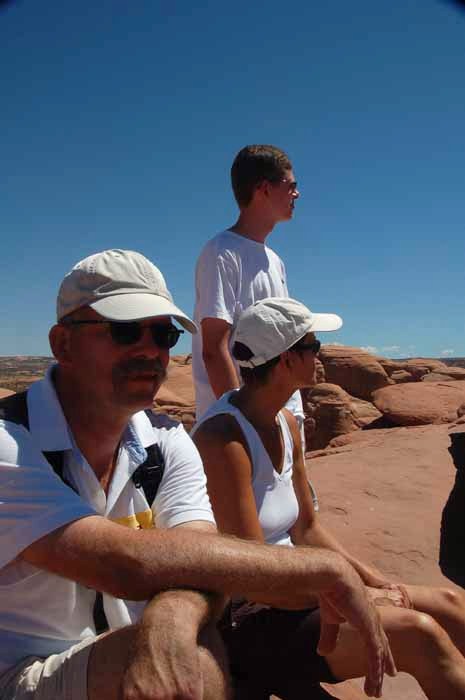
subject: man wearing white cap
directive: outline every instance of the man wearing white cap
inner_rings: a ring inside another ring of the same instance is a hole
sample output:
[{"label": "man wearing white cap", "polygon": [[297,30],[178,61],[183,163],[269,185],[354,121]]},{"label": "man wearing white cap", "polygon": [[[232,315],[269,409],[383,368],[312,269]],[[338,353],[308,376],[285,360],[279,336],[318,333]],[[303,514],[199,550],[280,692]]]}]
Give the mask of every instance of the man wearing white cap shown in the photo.
[{"label": "man wearing white cap", "polygon": [[57,364],[26,392],[0,401],[0,697],[10,700],[197,700],[230,697],[223,653],[214,625],[227,595],[252,597],[293,608],[305,607],[311,591],[327,602],[320,646],[324,650],[334,647],[339,620],[351,619],[367,646],[367,687],[374,695],[380,691],[384,670],[393,670],[389,645],[357,574],[339,555],[315,550],[299,553],[226,538],[216,533],[199,455],[181,425],[148,411],[165,375],[170,351],[181,333],[174,321],[193,333],[196,325],[174,304],[160,271],[140,253],[110,249],[80,261],[64,279],[58,293],[57,322],[50,331],[50,342]]}]

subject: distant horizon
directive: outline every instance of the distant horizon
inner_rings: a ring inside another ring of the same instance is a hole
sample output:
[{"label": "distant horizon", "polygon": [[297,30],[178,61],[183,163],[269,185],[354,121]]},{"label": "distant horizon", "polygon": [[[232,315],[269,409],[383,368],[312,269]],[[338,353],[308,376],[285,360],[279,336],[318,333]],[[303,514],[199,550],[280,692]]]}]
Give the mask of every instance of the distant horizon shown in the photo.
[{"label": "distant horizon", "polygon": [[[386,359],[402,362],[407,360],[416,359],[434,360],[445,361],[465,360],[465,356],[450,356],[444,357],[420,355],[414,355],[406,357],[393,357],[386,355],[381,355],[372,352],[363,347],[338,344],[341,347],[350,347],[357,348],[373,355],[377,355]],[[9,355],[0,354],[0,359],[9,358],[22,358],[55,359],[52,355],[43,355],[7,354]],[[179,356],[187,356],[191,354],[190,352],[176,352],[174,353],[170,353],[170,359]],[[332,343],[322,343],[322,345],[332,345]]]}]

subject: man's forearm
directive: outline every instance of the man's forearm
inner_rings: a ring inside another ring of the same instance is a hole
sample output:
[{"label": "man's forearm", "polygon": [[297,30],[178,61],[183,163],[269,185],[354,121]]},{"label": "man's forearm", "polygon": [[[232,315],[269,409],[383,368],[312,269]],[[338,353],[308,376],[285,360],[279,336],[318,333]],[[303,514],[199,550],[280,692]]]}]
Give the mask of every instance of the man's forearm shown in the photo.
[{"label": "man's forearm", "polygon": [[293,543],[308,545],[330,550],[339,554],[345,558],[354,568],[364,580],[366,575],[371,571],[371,567],[355,557],[349,552],[343,546],[331,533],[317,521],[313,526],[306,531],[301,541]]},{"label": "man's forearm", "polygon": [[343,581],[351,568],[338,554],[318,549],[302,548],[301,552],[291,548],[258,544],[214,534],[196,532],[183,529],[134,531],[97,516],[90,516],[59,529],[30,546],[23,554],[26,560],[39,567],[118,597],[136,600],[149,600],[162,590],[184,588],[215,592],[225,595],[241,595],[253,600],[266,600],[273,604],[294,608],[305,607],[311,594],[326,590]]},{"label": "man's forearm", "polygon": [[203,358],[211,387],[217,399],[227,391],[240,387],[240,381],[235,366],[228,349],[223,347],[219,347],[210,352],[204,352]]},{"label": "man's forearm", "polygon": [[147,603],[141,618],[140,624],[151,627],[159,624],[162,619],[168,621],[170,626],[179,622],[185,627],[186,631],[191,631],[195,640],[198,633],[207,623],[217,621],[222,614],[227,599],[220,594],[203,592],[190,589],[173,589],[159,593]]}]

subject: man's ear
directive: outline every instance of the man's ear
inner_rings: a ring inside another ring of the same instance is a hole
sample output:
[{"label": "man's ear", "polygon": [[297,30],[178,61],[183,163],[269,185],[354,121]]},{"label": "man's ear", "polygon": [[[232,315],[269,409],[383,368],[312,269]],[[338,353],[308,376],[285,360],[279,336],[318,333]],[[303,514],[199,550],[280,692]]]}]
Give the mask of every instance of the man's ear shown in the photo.
[{"label": "man's ear", "polygon": [[263,180],[259,183],[258,183],[254,190],[254,196],[255,194],[261,197],[269,197],[270,185],[269,181],[265,180]]},{"label": "man's ear", "polygon": [[70,361],[71,352],[70,351],[71,335],[70,328],[60,324],[56,324],[50,329],[49,336],[49,342],[53,355],[61,364],[65,364]]}]

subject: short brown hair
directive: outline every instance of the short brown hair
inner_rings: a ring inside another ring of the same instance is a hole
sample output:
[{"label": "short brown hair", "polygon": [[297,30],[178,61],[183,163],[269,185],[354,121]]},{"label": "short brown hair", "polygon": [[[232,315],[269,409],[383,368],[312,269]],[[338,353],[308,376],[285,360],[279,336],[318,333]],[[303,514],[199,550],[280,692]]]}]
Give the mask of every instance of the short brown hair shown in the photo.
[{"label": "short brown hair", "polygon": [[[277,365],[280,359],[280,355],[279,355],[256,367],[239,367],[241,378],[245,384],[255,383],[256,384],[263,384],[267,381],[272,369]],[[233,357],[237,360],[249,360],[254,357],[253,353],[248,346],[240,342],[236,341],[233,346],[232,351]]]},{"label": "short brown hair", "polygon": [[251,200],[255,189],[263,180],[276,181],[283,177],[286,171],[292,169],[292,165],[287,155],[278,147],[271,145],[248,145],[241,149],[234,159],[231,170],[231,182],[235,198],[239,206],[247,206]]}]

